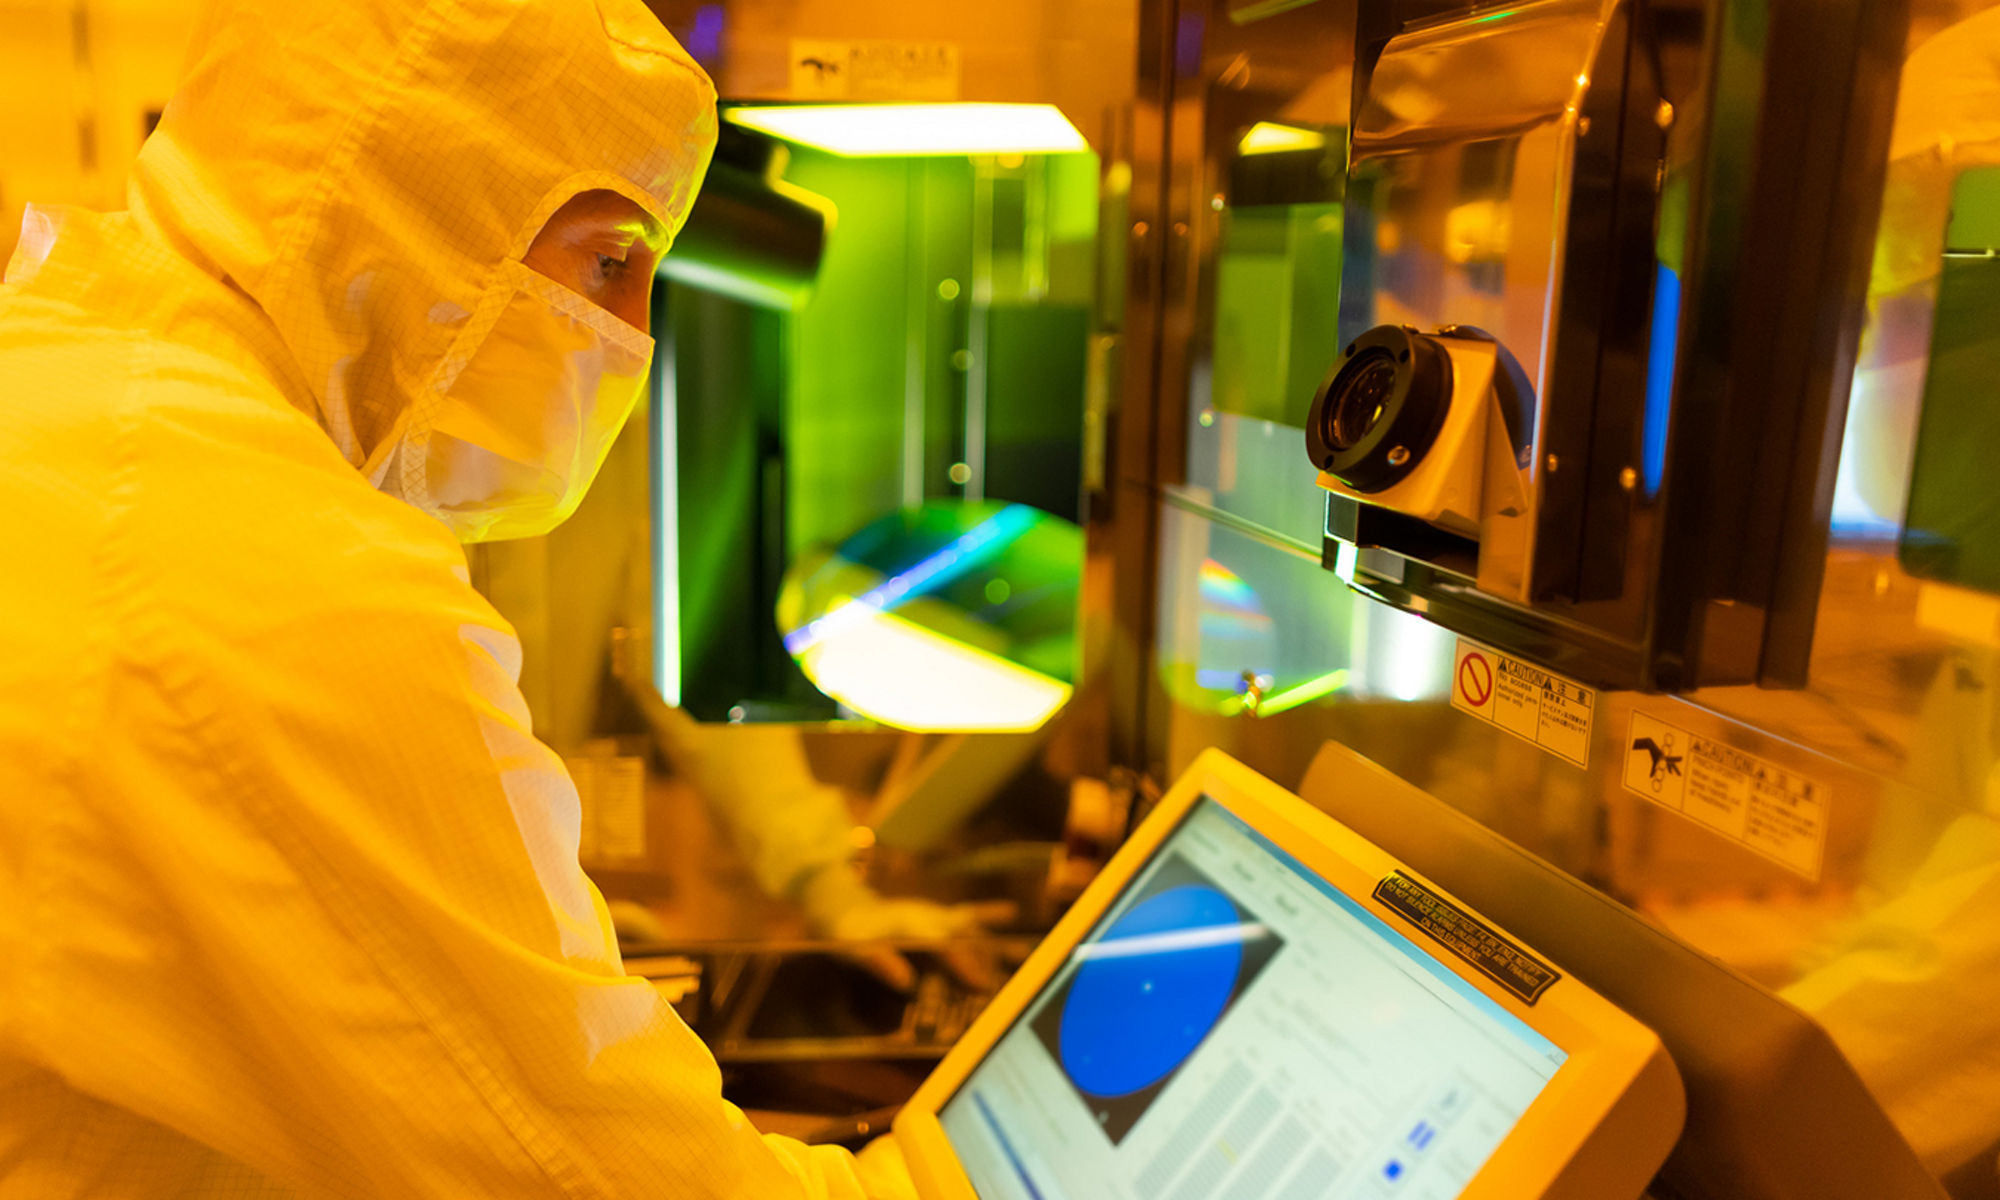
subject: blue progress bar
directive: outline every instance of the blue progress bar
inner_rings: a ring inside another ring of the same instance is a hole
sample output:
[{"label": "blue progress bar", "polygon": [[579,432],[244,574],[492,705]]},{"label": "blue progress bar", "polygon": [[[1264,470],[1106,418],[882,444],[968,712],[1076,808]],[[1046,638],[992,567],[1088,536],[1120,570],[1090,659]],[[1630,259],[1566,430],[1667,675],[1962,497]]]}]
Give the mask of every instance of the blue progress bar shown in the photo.
[{"label": "blue progress bar", "polygon": [[1020,1181],[1034,1200],[1045,1200],[1042,1193],[1036,1186],[1026,1170],[1025,1166],[981,1094],[975,1091],[973,1099],[982,1119],[991,1131]]}]

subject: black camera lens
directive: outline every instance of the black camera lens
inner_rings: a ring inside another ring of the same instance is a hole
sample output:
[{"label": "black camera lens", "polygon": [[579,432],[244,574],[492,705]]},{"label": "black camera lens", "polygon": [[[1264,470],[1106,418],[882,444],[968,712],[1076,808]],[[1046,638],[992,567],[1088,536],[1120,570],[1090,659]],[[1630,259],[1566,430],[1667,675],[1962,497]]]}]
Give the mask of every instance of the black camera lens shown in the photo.
[{"label": "black camera lens", "polygon": [[1345,373],[1339,391],[1329,397],[1325,410],[1327,443],[1337,450],[1351,449],[1362,441],[1384,415],[1398,379],[1395,359],[1385,351],[1372,351],[1365,362],[1355,362],[1356,371],[1350,375]]},{"label": "black camera lens", "polygon": [[1451,356],[1435,338],[1402,326],[1382,325],[1365,332],[1344,350],[1337,365],[1315,395],[1307,423],[1307,448],[1316,468],[1331,475],[1350,488],[1363,493],[1381,492],[1401,481],[1420,465],[1440,430],[1452,397]]}]

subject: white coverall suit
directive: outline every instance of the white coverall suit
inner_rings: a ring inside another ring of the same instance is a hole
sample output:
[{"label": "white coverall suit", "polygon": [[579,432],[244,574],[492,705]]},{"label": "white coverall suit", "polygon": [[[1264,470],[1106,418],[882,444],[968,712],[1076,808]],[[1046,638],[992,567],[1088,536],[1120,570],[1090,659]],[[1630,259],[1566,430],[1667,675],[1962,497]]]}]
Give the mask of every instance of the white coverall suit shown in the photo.
[{"label": "white coverall suit", "polygon": [[462,548],[441,521],[376,489],[365,470],[434,398],[432,383],[550,213],[583,189],[616,190],[677,230],[714,143],[712,86],[638,0],[242,0],[209,16],[182,89],[137,161],[128,213],[31,210],[0,295],[0,543],[7,579],[0,633],[0,1199],[208,1197],[849,1197],[905,1194],[893,1161],[759,1137],[721,1096],[714,1060],[644,980],[624,977],[602,901],[577,867],[578,798],[558,759],[530,735],[513,632],[467,583]]}]

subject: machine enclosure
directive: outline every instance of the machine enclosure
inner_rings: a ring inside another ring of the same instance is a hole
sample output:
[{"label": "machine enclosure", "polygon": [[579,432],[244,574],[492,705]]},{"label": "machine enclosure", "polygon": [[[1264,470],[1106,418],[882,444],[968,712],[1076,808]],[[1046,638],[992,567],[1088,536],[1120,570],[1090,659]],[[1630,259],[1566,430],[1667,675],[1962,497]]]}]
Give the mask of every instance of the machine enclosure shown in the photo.
[{"label": "machine enclosure", "polygon": [[[1735,35],[1721,19],[1684,20],[1627,0],[1545,0],[1508,11],[1469,10],[1413,21],[1361,5],[1346,183],[1339,336],[1344,343],[1383,319],[1422,329],[1477,324],[1522,362],[1531,396],[1514,448],[1522,500],[1485,493],[1472,513],[1474,414],[1447,448],[1454,474],[1369,495],[1322,476],[1328,499],[1323,559],[1359,592],[1601,687],[1677,691],[1722,684],[1802,685],[1828,539],[1831,487],[1872,245],[1897,63],[1876,47],[1901,44],[1904,6],[1851,3],[1823,13],[1778,8],[1747,60],[1717,49]],[[1687,95],[1743,93],[1743,121],[1715,122]]]}]

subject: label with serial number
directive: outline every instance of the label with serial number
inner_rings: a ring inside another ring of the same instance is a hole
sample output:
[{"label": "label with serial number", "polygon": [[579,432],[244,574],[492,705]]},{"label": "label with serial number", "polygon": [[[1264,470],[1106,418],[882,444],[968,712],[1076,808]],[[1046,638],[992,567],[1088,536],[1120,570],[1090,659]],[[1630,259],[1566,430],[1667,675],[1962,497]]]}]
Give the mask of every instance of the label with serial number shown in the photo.
[{"label": "label with serial number", "polygon": [[1449,951],[1531,1006],[1562,976],[1552,966],[1520,948],[1479,919],[1420,882],[1399,871],[1378,881],[1373,896]]}]

